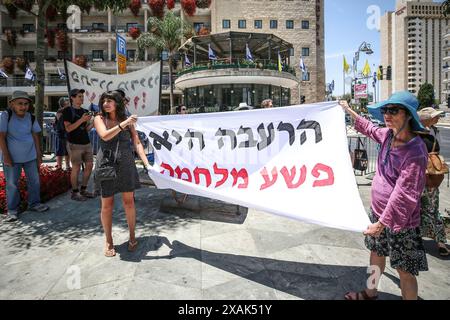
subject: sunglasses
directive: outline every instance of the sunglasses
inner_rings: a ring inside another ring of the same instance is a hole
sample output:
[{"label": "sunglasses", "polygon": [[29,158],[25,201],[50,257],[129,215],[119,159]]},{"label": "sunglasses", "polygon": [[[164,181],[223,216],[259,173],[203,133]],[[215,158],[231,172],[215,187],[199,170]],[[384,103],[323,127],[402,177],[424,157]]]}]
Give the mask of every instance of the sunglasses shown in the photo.
[{"label": "sunglasses", "polygon": [[404,108],[397,106],[393,106],[395,107],[382,107],[380,110],[383,115],[387,114],[392,115],[394,116],[398,114],[400,110],[405,110]]}]

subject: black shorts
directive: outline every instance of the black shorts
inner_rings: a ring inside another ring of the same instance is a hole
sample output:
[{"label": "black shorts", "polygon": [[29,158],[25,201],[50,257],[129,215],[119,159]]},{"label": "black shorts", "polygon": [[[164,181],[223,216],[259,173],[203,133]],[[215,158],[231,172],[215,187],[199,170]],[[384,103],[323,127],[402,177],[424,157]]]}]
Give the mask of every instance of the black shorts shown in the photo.
[{"label": "black shorts", "polygon": [[67,142],[67,140],[66,139],[58,138],[56,140],[56,156],[67,156],[68,154],[66,146]]}]

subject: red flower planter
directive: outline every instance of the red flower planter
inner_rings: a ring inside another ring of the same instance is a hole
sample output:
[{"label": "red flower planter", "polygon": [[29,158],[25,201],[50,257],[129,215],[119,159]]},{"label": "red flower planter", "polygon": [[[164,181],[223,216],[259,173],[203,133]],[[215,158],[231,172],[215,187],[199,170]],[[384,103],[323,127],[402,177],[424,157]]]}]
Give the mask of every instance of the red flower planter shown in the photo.
[{"label": "red flower planter", "polygon": [[164,16],[164,9],[165,1],[163,0],[150,0],[149,3],[149,5],[152,11],[154,17],[155,16],[161,18]]},{"label": "red flower planter", "polygon": [[193,16],[195,14],[196,10],[196,4],[195,0],[181,0],[181,6],[186,14],[189,16]]},{"label": "red flower planter", "polygon": [[[70,181],[70,172],[59,169],[53,167],[41,166],[40,170],[41,190],[41,202],[45,202],[53,198],[70,190],[71,186]],[[28,194],[25,174],[22,172],[19,182],[19,191],[21,199],[20,208],[21,210],[25,210],[27,206],[27,198]],[[0,214],[5,214],[7,211],[5,181],[4,173],[0,171]]]},{"label": "red flower planter", "polygon": [[136,27],[131,27],[129,30],[128,34],[135,40],[140,36],[140,29]]},{"label": "red flower planter", "polygon": [[139,13],[139,11],[141,7],[141,1],[139,0],[132,0],[129,6],[130,9],[134,16],[137,17]]},{"label": "red flower planter", "polygon": [[175,6],[175,0],[167,0],[166,3],[168,10],[172,10]]}]

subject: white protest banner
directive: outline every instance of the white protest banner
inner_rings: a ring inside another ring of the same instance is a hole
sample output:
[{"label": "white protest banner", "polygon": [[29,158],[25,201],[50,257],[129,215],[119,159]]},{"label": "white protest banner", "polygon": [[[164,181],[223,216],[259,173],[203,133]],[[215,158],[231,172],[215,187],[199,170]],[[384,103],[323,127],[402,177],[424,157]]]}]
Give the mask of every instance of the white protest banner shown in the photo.
[{"label": "white protest banner", "polygon": [[314,105],[222,113],[164,116],[139,118],[137,129],[146,133],[155,149],[155,164],[149,173],[158,187],[220,200],[308,222],[341,229],[363,232],[370,224],[358,191],[348,149],[343,109],[333,101]]},{"label": "white protest banner", "polygon": [[159,62],[138,71],[119,75],[112,75],[104,74],[88,70],[70,62],[67,62],[68,68],[68,77],[71,89],[82,89],[86,90],[84,102],[82,107],[88,109],[92,102],[97,105],[101,94],[107,91],[117,90],[121,87],[130,101],[127,107],[130,113],[140,116],[148,116],[157,114],[159,103],[159,99],[160,69]]}]

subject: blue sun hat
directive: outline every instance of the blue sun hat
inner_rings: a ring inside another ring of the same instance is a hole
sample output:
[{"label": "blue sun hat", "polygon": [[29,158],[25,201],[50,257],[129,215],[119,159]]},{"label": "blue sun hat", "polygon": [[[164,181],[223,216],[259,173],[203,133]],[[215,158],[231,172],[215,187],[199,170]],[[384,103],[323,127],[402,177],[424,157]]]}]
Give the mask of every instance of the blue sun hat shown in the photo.
[{"label": "blue sun hat", "polygon": [[371,115],[376,119],[384,123],[384,117],[381,112],[381,108],[388,105],[393,104],[401,105],[408,110],[412,117],[412,131],[425,131],[424,127],[421,123],[417,110],[419,106],[419,103],[417,99],[413,94],[408,91],[402,91],[393,94],[388,100],[381,102],[377,104],[368,106],[368,110]]}]

